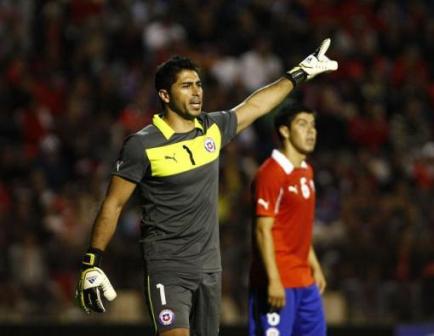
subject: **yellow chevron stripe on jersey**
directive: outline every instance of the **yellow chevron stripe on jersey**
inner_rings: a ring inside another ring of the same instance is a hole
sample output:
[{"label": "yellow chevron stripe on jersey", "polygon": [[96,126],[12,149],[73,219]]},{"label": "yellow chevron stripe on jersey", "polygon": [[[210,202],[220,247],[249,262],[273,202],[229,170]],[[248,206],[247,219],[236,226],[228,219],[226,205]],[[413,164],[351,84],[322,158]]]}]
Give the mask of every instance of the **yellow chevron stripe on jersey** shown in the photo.
[{"label": "yellow chevron stripe on jersey", "polygon": [[[158,114],[153,115],[152,123],[160,130],[167,140],[171,138],[171,136],[176,133],[175,132]],[[194,120],[194,127],[199,129],[203,131],[203,127],[202,126],[197,119],[196,117]]]},{"label": "yellow chevron stripe on jersey", "polygon": [[179,142],[159,147],[152,148],[145,150],[150,163],[152,176],[169,176],[189,171],[212,162],[218,158],[221,147],[221,136],[220,131],[217,125],[213,124],[204,135],[197,137],[193,139]]}]

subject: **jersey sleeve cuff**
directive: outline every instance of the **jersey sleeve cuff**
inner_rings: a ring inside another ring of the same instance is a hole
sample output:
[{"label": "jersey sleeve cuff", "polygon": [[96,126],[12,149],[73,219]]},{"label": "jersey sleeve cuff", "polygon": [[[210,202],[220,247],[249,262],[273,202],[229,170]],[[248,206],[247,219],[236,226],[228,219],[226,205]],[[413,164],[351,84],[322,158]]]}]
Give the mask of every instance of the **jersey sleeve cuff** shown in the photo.
[{"label": "jersey sleeve cuff", "polygon": [[122,174],[118,172],[112,172],[112,176],[117,176],[122,178],[128,181],[136,184],[140,183],[141,180],[133,177]]}]

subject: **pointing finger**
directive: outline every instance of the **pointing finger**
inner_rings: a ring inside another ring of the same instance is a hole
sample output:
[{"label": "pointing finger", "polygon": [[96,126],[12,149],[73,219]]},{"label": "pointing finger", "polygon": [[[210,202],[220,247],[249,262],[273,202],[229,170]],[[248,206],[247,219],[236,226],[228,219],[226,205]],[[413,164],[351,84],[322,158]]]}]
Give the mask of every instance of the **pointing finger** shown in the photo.
[{"label": "pointing finger", "polygon": [[318,59],[321,59],[325,54],[329,47],[331,42],[330,38],[327,38],[322,42],[320,46],[315,53]]}]

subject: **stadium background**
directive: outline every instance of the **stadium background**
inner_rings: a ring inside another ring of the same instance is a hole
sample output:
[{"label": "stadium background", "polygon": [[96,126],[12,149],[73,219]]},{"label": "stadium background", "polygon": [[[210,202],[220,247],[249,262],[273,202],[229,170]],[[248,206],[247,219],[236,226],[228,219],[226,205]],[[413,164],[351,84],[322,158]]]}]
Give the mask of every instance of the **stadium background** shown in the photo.
[{"label": "stadium background", "polygon": [[[116,235],[103,260],[103,268],[120,294],[104,316],[85,316],[73,305],[72,294],[78,274],[79,260],[88,243],[89,231],[106,187],[112,163],[126,135],[141,128],[160,107],[152,86],[155,66],[174,53],[191,57],[202,66],[205,89],[205,111],[232,108],[253,90],[273,80],[312,51],[324,37],[332,37],[330,57],[339,61],[339,70],[300,87],[289,99],[298,99],[318,111],[319,142],[311,161],[316,170],[317,218],[315,225],[315,245],[329,283],[325,299],[327,318],[333,335],[392,335],[395,326],[423,323],[427,332],[433,332],[434,310],[434,16],[433,1],[315,0],[176,0],[58,0],[1,0],[0,9],[0,334],[26,332],[26,327],[38,325],[42,334],[74,334],[76,329],[55,329],[60,325],[97,325],[106,335],[117,330],[113,325],[123,325],[130,334],[142,334],[149,322],[142,298],[142,266],[137,242],[139,211],[134,197],[121,218]],[[273,149],[271,117],[264,117],[235,139],[224,151],[221,164],[220,207],[221,243],[224,269],[222,335],[235,335],[246,326],[246,296],[250,241],[249,184],[258,165]],[[396,335],[420,335],[403,327]]]}]

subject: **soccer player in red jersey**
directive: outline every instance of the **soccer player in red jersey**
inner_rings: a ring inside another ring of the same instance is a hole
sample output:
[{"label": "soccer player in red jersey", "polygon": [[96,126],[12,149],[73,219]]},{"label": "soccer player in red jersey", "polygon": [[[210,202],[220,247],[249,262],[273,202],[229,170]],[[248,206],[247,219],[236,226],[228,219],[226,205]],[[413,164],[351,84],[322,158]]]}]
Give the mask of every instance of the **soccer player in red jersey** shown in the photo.
[{"label": "soccer player in red jersey", "polygon": [[312,167],[306,162],[306,158],[314,149],[316,141],[315,115],[313,111],[303,106],[291,106],[283,109],[275,118],[275,126],[280,142],[280,148],[273,151],[270,157],[260,167],[254,180],[254,202],[255,216],[253,257],[250,275],[249,308],[249,336],[320,336],[326,334],[326,324],[320,295],[326,287],[326,282],[312,245],[312,232],[315,204],[315,191]]}]

